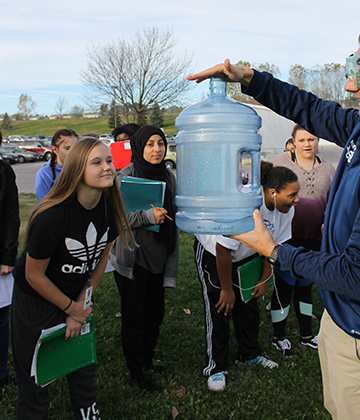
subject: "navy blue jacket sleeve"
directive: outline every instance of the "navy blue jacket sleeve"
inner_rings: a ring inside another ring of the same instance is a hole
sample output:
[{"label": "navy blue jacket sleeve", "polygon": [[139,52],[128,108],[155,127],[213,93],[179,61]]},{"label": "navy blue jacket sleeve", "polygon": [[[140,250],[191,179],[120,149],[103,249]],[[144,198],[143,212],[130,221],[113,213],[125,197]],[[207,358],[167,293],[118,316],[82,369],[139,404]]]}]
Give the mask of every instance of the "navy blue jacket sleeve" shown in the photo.
[{"label": "navy blue jacket sleeve", "polygon": [[343,253],[337,255],[321,252],[311,251],[302,247],[296,248],[286,244],[279,248],[278,257],[282,270],[288,271],[296,278],[304,277],[311,281],[324,290],[360,298],[360,257],[360,210],[359,210],[355,221],[351,235]]},{"label": "navy blue jacket sleeve", "polygon": [[274,78],[270,73],[254,71],[254,76],[248,88],[243,88],[243,93],[253,96],[257,101],[285,117],[297,123],[302,127],[314,135],[335,143],[342,147],[344,147],[354,127],[359,120],[359,112],[354,109],[343,109],[337,102],[325,101],[310,93],[287,83]]}]

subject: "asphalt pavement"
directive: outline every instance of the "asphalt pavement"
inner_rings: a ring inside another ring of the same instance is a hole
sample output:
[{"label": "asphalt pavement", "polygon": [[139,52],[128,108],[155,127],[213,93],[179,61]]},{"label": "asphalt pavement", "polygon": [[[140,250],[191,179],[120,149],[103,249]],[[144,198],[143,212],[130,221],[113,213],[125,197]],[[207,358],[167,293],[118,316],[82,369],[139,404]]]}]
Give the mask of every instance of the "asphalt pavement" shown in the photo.
[{"label": "asphalt pavement", "polygon": [[16,175],[16,181],[18,188],[19,193],[35,193],[35,180],[36,172],[43,166],[45,162],[44,160],[40,160],[40,161],[24,163],[15,163],[12,167]]},{"label": "asphalt pavement", "polygon": [[[26,163],[19,163],[12,165],[12,169],[13,168],[16,175],[16,180],[18,187],[19,193],[35,193],[35,179],[36,173],[45,163],[44,159],[39,161]],[[330,162],[336,169],[342,150],[343,149],[336,145],[326,141],[321,140],[319,146],[319,154],[324,158]]]}]

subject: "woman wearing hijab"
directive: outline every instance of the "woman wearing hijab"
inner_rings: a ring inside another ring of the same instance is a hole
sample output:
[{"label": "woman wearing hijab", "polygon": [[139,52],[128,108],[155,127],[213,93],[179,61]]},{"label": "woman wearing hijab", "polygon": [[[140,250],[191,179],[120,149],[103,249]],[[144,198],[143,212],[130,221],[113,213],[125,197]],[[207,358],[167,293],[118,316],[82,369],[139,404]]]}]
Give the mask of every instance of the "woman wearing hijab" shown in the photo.
[{"label": "woman wearing hijab", "polygon": [[[147,375],[150,370],[161,371],[162,367],[153,365],[154,350],[159,335],[159,331],[164,315],[165,287],[175,288],[176,283],[178,260],[179,234],[174,221],[176,212],[175,201],[176,189],[175,177],[165,166],[164,159],[166,154],[167,142],[164,134],[161,129],[155,126],[148,125],[143,127],[134,134],[130,141],[132,152],[131,164],[119,172],[117,176],[120,182],[124,176],[143,178],[166,182],[166,187],[163,208],[158,209],[150,207],[127,214],[131,229],[138,247],[130,250],[118,239],[112,249],[110,260],[115,268],[114,275],[121,298],[122,326],[122,341],[123,349],[130,375],[129,384],[151,393],[156,392],[162,392],[163,388],[155,383]],[[160,225],[159,232],[148,231],[141,228],[149,224]]]}]

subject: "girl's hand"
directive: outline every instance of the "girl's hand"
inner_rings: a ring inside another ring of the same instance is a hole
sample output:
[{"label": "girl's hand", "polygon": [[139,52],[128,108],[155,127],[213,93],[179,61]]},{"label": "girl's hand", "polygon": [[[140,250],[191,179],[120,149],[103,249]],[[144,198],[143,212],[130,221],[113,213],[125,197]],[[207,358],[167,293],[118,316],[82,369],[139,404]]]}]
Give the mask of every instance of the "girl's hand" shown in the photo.
[{"label": "girl's hand", "polygon": [[65,335],[65,339],[70,339],[75,337],[78,336],[81,330],[82,326],[82,324],[76,321],[70,316],[66,318],[67,329]]},{"label": "girl's hand", "polygon": [[0,265],[0,269],[1,275],[6,275],[12,272],[14,268],[15,267],[3,265]]},{"label": "girl's hand", "polygon": [[218,303],[214,306],[219,310],[216,312],[220,313],[223,309],[224,311],[224,315],[227,316],[229,312],[233,309],[235,302],[235,294],[232,288],[228,290],[221,290],[220,297]]},{"label": "girl's hand", "polygon": [[163,208],[159,208],[157,209],[153,208],[156,224],[160,224],[164,223],[165,215],[166,213],[167,215],[167,210],[166,210]]},{"label": "girl's hand", "polygon": [[266,294],[268,290],[268,286],[270,279],[266,281],[265,282],[261,279],[254,288],[254,289],[251,294],[252,295],[256,298],[258,298]]},{"label": "girl's hand", "polygon": [[92,312],[92,307],[93,303],[91,303],[90,307],[84,310],[84,300],[79,300],[81,301],[73,301],[67,311],[66,309],[66,314],[73,319],[73,320],[81,325],[85,323],[85,320],[89,317]]}]

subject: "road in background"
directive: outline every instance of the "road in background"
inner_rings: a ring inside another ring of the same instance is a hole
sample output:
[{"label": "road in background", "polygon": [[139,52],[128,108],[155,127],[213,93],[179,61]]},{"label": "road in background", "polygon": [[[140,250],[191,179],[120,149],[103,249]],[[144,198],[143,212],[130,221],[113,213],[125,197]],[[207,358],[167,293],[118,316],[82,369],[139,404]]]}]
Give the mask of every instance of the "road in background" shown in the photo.
[{"label": "road in background", "polygon": [[[44,165],[45,161],[42,160],[37,162],[23,163],[19,163],[12,165],[12,169],[13,168],[16,175],[16,180],[18,187],[19,193],[35,193],[35,177],[37,170]],[[331,163],[336,168],[343,149],[336,145],[321,139],[319,147],[319,151],[320,155]]]},{"label": "road in background", "polygon": [[19,193],[35,193],[35,180],[36,172],[43,166],[45,162],[44,160],[40,160],[40,161],[24,163],[19,163],[12,165],[12,167],[16,175],[16,181],[18,188]]}]

